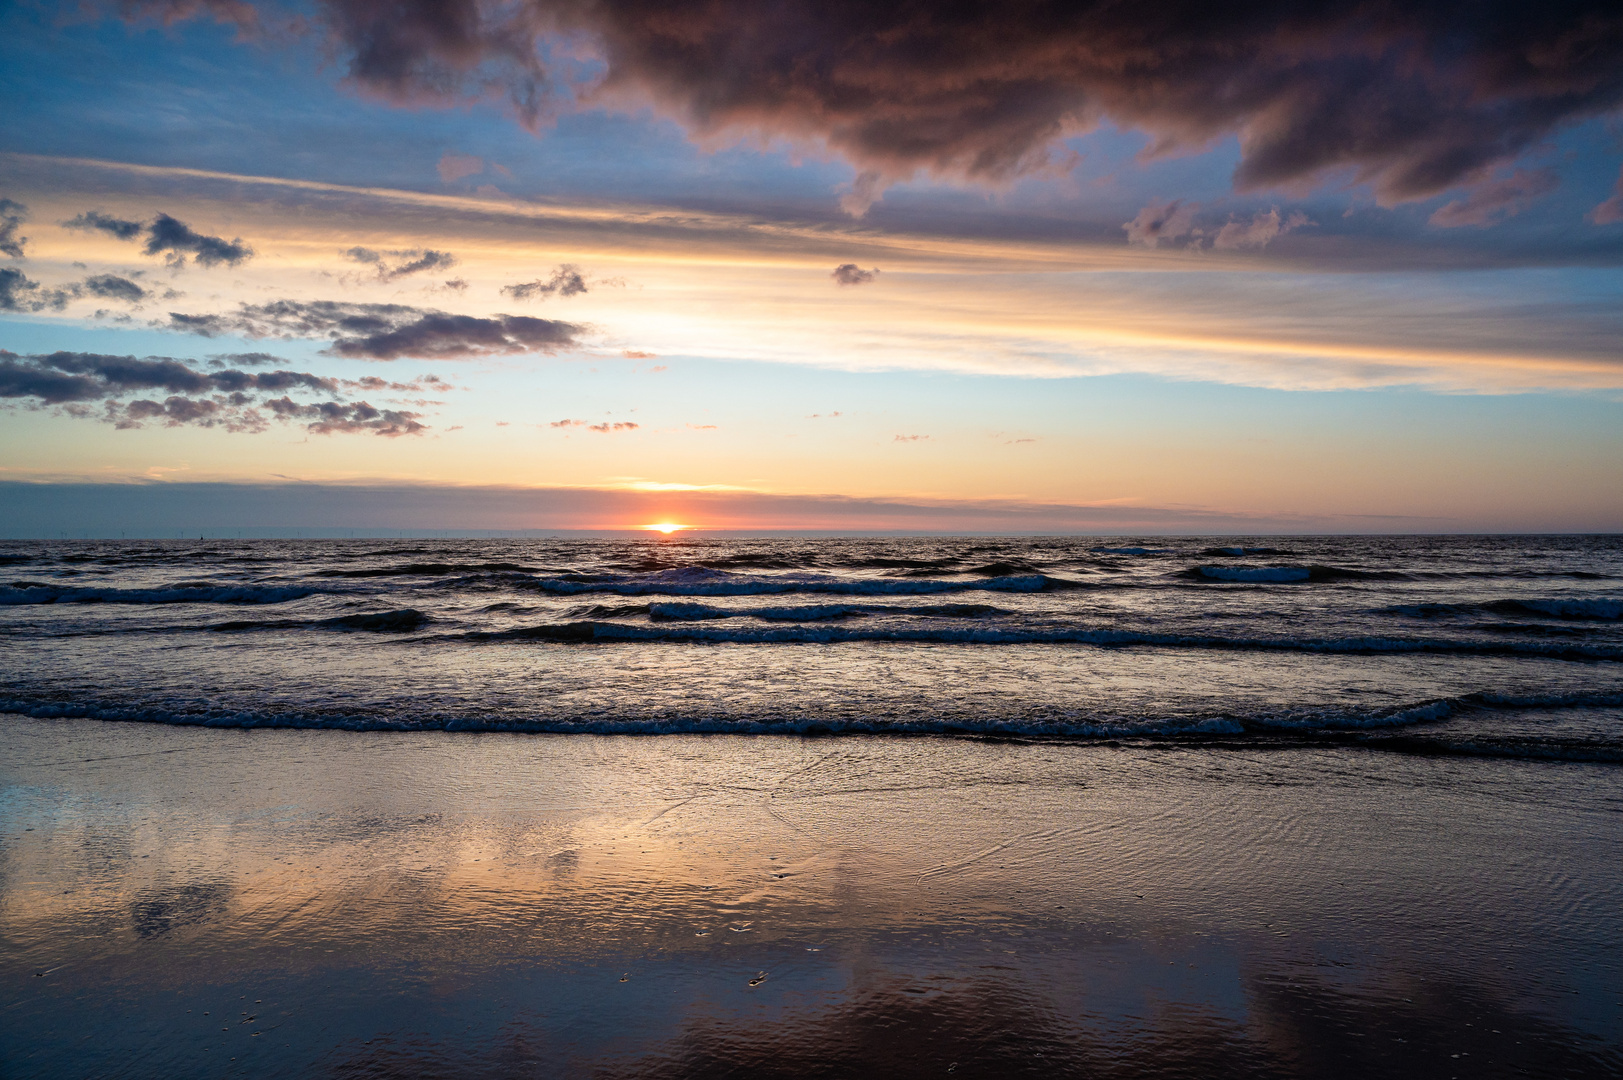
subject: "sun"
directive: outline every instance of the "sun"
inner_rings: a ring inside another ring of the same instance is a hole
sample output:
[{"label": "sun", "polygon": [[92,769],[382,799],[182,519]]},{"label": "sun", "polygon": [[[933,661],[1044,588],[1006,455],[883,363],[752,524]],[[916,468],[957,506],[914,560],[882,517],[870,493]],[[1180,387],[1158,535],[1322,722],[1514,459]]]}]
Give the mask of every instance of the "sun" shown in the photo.
[{"label": "sun", "polygon": [[683,524],[668,522],[663,522],[642,526],[646,530],[659,532],[665,535],[669,535],[675,532],[687,529],[689,526]]}]

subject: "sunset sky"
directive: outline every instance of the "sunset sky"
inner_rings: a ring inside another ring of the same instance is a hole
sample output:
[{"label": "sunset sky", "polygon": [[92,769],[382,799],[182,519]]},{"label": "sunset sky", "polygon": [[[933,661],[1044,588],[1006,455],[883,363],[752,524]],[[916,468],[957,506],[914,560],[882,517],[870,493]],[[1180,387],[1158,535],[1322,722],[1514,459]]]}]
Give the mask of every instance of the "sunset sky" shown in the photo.
[{"label": "sunset sky", "polygon": [[0,537],[155,528],[619,529],[666,521],[724,529],[1159,532],[1623,530],[1623,16],[1609,3],[1214,4],[590,2],[130,0],[0,7],[0,511]]}]

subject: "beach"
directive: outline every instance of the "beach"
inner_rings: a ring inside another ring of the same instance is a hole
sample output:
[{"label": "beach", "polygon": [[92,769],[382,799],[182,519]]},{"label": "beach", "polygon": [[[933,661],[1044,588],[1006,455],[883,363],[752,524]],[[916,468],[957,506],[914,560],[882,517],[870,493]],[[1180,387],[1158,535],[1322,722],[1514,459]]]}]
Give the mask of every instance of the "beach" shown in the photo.
[{"label": "beach", "polygon": [[8,716],[1,720],[4,840],[0,900],[5,979],[0,1046],[10,1076],[1364,1076],[1612,1076],[1623,1066],[1623,839],[1617,771],[1608,764],[1406,755],[1341,748],[1268,750],[950,737],[632,736],[232,730]]}]

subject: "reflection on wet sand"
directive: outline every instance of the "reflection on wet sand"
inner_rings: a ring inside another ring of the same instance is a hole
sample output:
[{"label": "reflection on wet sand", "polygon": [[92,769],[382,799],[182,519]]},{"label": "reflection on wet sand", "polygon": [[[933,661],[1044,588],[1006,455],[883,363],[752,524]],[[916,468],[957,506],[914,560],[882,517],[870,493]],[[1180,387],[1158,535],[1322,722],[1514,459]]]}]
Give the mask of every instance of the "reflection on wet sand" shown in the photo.
[{"label": "reflection on wet sand", "polygon": [[1610,766],[1394,758],[1333,749],[1270,754],[917,739],[482,736],[220,731],[0,717],[8,754],[0,769],[0,955],[5,956],[0,1047],[8,1075],[479,1076],[1353,1076],[1616,1075],[1622,1067],[1619,782]]}]

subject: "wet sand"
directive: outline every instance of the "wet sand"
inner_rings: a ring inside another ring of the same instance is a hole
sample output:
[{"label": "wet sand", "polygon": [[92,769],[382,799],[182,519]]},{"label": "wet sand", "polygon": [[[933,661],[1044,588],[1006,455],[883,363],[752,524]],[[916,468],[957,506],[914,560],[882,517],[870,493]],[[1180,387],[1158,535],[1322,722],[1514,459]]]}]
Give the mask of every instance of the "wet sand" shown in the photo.
[{"label": "wet sand", "polygon": [[1614,765],[1412,757],[1339,748],[1276,751],[967,740],[944,737],[550,736],[216,730],[0,716],[0,1060],[8,1077],[109,1076],[555,1077],[870,1076],[1618,1076],[1623,1067],[1623,774]]}]

